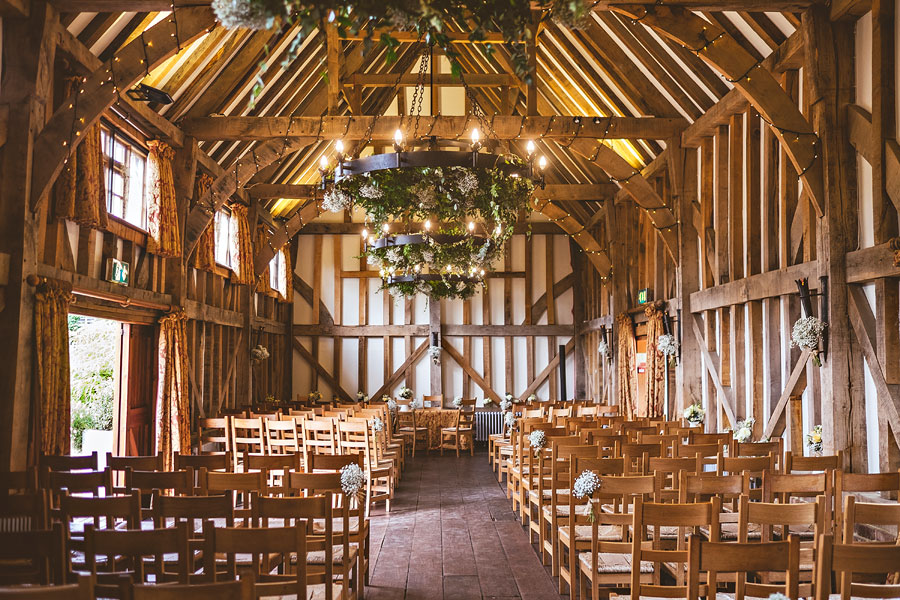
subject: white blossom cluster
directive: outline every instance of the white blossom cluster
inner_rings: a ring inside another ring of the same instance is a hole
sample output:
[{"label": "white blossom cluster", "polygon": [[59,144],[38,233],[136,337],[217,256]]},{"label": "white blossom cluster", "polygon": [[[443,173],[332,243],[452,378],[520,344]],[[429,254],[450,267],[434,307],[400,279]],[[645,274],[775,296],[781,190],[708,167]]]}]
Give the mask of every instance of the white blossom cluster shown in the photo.
[{"label": "white blossom cluster", "polygon": [[750,441],[752,437],[752,429],[755,424],[755,418],[750,417],[738,422],[733,433],[733,439],[740,443],[744,443]]},{"label": "white blossom cluster", "polygon": [[511,428],[515,426],[515,422],[516,420],[515,415],[511,412],[505,412],[504,417],[504,421],[507,428]]},{"label": "white blossom cluster", "polygon": [[413,391],[409,388],[404,386],[400,389],[399,393],[399,397],[404,399],[407,400],[412,398],[413,396]]},{"label": "white blossom cluster", "polygon": [[662,334],[657,341],[657,350],[665,356],[674,356],[677,351],[677,342],[675,338],[672,334]]},{"label": "white blossom cluster", "polygon": [[357,496],[365,483],[365,474],[359,465],[355,463],[351,463],[341,468],[341,487],[345,494],[349,496]]},{"label": "white blossom cluster", "polygon": [[360,187],[359,192],[360,196],[365,198],[377,200],[383,197],[383,193],[381,189],[370,183],[367,183]]},{"label": "white blossom cluster", "polygon": [[505,413],[510,410],[512,406],[512,402],[508,399],[506,398],[500,401],[500,410]]},{"label": "white blossom cluster", "polygon": [[542,430],[534,430],[529,435],[529,442],[532,449],[538,450],[544,448],[546,444],[546,433]]},{"label": "white blossom cluster", "polygon": [[699,424],[703,422],[705,415],[705,411],[700,404],[695,403],[687,407],[682,416],[689,422],[695,424]]},{"label": "white blossom cluster", "polygon": [[251,361],[256,362],[260,362],[269,358],[270,355],[266,347],[265,347],[260,344],[255,347],[250,351],[250,355]]},{"label": "white blossom cluster", "polygon": [[812,350],[816,349],[820,343],[827,324],[815,316],[809,316],[798,319],[793,325],[791,337],[791,347],[800,347],[801,349]]},{"label": "white blossom cluster", "polygon": [[384,431],[385,427],[384,421],[377,416],[373,418],[372,423],[373,430],[376,432],[380,432]]},{"label": "white blossom cluster", "polygon": [[364,403],[368,402],[368,396],[362,391],[358,391],[356,395],[357,402],[360,403]]},{"label": "white blossom cluster", "polygon": [[333,186],[329,191],[324,194],[322,205],[322,209],[335,213],[351,207],[353,203],[351,197],[341,190]]},{"label": "white blossom cluster", "polygon": [[598,343],[598,350],[599,354],[606,356],[609,352],[609,346],[607,342],[602,340]]},{"label": "white blossom cluster", "polygon": [[584,470],[576,479],[573,485],[572,492],[575,497],[579,499],[592,496],[600,486],[600,481],[598,475],[594,472],[590,470]]},{"label": "white blossom cluster", "polygon": [[423,404],[422,400],[416,399],[415,399],[411,401],[409,405],[410,409],[414,410],[418,410],[423,408]]},{"label": "white blossom cluster", "polygon": [[823,451],[823,438],[822,434],[823,430],[822,425],[815,425],[811,432],[806,435],[806,445],[812,452],[819,453]]},{"label": "white blossom cluster", "polygon": [[453,406],[457,408],[461,408],[462,406],[463,400],[461,396],[458,396],[454,398],[452,402]]},{"label": "white blossom cluster", "polygon": [[271,29],[276,14],[270,10],[270,4],[259,0],[213,0],[212,8],[217,18],[223,27],[230,29],[244,28],[253,29]]},{"label": "white blossom cluster", "polygon": [[464,196],[468,196],[475,192],[478,188],[479,184],[477,176],[470,169],[465,169],[458,175],[456,183],[458,191]]},{"label": "white blossom cluster", "polygon": [[441,354],[442,350],[440,346],[433,345],[429,347],[429,355],[434,365],[440,364],[441,358]]}]

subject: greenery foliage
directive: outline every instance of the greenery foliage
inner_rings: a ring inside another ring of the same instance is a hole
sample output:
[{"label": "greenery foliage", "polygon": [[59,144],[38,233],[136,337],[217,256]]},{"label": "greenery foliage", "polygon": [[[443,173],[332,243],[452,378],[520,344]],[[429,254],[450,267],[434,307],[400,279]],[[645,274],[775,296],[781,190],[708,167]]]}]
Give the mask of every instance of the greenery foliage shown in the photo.
[{"label": "greenery foliage", "polygon": [[71,396],[71,426],[74,451],[81,452],[84,434],[85,429],[111,430],[113,423],[114,375],[118,335],[121,330],[120,324],[112,321],[69,315],[70,374]]}]

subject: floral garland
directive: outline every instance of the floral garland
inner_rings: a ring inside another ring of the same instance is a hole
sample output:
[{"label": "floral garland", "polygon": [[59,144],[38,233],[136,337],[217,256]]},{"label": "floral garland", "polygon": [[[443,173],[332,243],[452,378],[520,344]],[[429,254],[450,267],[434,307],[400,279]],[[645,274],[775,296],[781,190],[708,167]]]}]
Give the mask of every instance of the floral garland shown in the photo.
[{"label": "floral garland", "polygon": [[820,368],[822,364],[818,347],[822,340],[827,324],[820,319],[814,316],[809,316],[798,319],[793,326],[791,336],[791,347],[798,347],[804,350],[810,350],[814,364]]},{"label": "floral garland", "polygon": [[752,439],[752,429],[755,424],[755,418],[749,417],[738,422],[733,433],[733,439],[740,443],[746,443]]},{"label": "floral garland", "polygon": [[693,425],[699,425],[703,423],[705,416],[705,409],[698,403],[694,403],[686,408],[683,414],[684,419]]},{"label": "floral garland", "polygon": [[[463,167],[406,167],[373,171],[340,179],[324,197],[323,208],[335,212],[357,205],[366,212],[368,222],[378,231],[383,231],[396,221],[437,221],[435,229],[422,234],[423,242],[398,245],[368,246],[363,254],[371,265],[377,267],[384,281],[382,287],[394,295],[411,296],[420,293],[436,298],[470,298],[484,282],[480,277],[501,254],[505,243],[512,236],[520,211],[531,212],[529,199],[535,184],[527,177],[512,177],[504,168],[478,169]],[[485,238],[469,235],[467,221],[482,222],[488,230]],[[418,279],[398,281],[393,278],[420,274],[438,275],[435,279]],[[512,156],[503,158],[507,165],[523,167],[521,159]],[[438,240],[437,235],[457,236],[456,241]]]},{"label": "floral garland", "polygon": [[815,425],[811,432],[806,435],[806,445],[813,453],[820,454],[823,450],[823,429],[822,425]]}]

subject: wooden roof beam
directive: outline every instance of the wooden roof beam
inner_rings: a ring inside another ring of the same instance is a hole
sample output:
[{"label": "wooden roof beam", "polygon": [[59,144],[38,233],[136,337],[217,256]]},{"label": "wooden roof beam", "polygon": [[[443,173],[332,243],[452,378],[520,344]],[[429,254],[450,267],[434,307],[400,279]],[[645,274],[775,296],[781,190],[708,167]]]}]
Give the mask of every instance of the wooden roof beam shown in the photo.
[{"label": "wooden roof beam", "polygon": [[[538,199],[547,199],[573,201],[598,201],[611,196],[619,188],[611,183],[604,184],[548,184],[542,189],[538,187],[534,191],[533,196]],[[257,184],[246,188],[250,198],[259,199],[283,198],[290,199],[308,199],[322,196],[321,186],[308,184]]]},{"label": "wooden roof beam", "polygon": [[[371,132],[372,140],[391,141],[397,128],[405,128],[406,118],[397,116],[361,117],[207,117],[187,118],[182,122],[183,132],[200,140],[262,140],[292,138],[335,139],[364,139]],[[547,116],[523,117],[498,115],[492,118],[494,131],[499,139],[514,139],[545,138],[569,140],[573,138],[598,139],[664,139],[680,134],[686,125],[686,121],[679,118],[641,117]],[[456,138],[467,137],[472,128],[477,126],[477,120],[464,116],[424,116],[422,130],[440,138]]]},{"label": "wooden roof beam", "polygon": [[[394,87],[398,85],[408,87],[416,86],[419,82],[418,74],[412,73],[406,73],[399,77],[394,73],[355,73],[345,78],[341,83],[350,86],[355,85],[365,87]],[[523,84],[516,76],[510,74],[468,73],[464,75],[466,87],[517,87]],[[426,84],[444,87],[462,87],[464,84],[461,78],[455,77],[451,74],[443,74],[435,73],[433,77],[426,75]]]}]

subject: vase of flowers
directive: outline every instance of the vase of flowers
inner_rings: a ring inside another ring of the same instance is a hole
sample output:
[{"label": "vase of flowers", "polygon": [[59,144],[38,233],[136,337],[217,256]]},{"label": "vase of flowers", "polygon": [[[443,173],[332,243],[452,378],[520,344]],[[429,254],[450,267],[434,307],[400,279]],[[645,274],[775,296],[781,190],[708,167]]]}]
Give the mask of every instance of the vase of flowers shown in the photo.
[{"label": "vase of flowers", "polygon": [[309,393],[308,397],[311,402],[316,403],[320,402],[322,397],[321,393],[317,391],[313,391]]},{"label": "vase of flowers", "polygon": [[579,499],[588,498],[583,513],[589,517],[590,523],[595,520],[593,505],[595,501],[593,497],[596,492],[600,487],[600,480],[598,475],[592,471],[588,470],[584,470],[576,479],[573,485],[572,492],[575,497]]},{"label": "vase of flowers", "polygon": [[820,456],[823,451],[823,430],[822,425],[816,425],[806,436],[806,446],[815,455]]},{"label": "vase of flowers", "polygon": [[752,429],[755,424],[755,418],[750,417],[738,422],[733,432],[733,439],[740,443],[744,443],[749,442],[752,438]]},{"label": "vase of flowers", "polygon": [[705,411],[699,403],[694,403],[686,408],[683,414],[684,419],[693,427],[699,426],[703,423],[705,416]]},{"label": "vase of flowers", "polygon": [[485,396],[483,400],[483,406],[486,407],[490,406],[494,404],[494,402],[493,398],[489,396]]},{"label": "vase of flowers", "polygon": [[798,347],[804,350],[810,351],[814,364],[820,368],[822,365],[819,347],[824,335],[827,324],[820,319],[814,316],[808,316],[798,319],[793,326],[791,336],[791,347]]},{"label": "vase of flowers", "polygon": [[413,391],[408,387],[404,386],[400,390],[398,394],[400,398],[405,399],[403,400],[408,400],[412,399],[413,395]]},{"label": "vase of flowers", "polygon": [[357,403],[364,403],[368,402],[368,396],[362,391],[358,391],[356,395],[356,399]]}]

